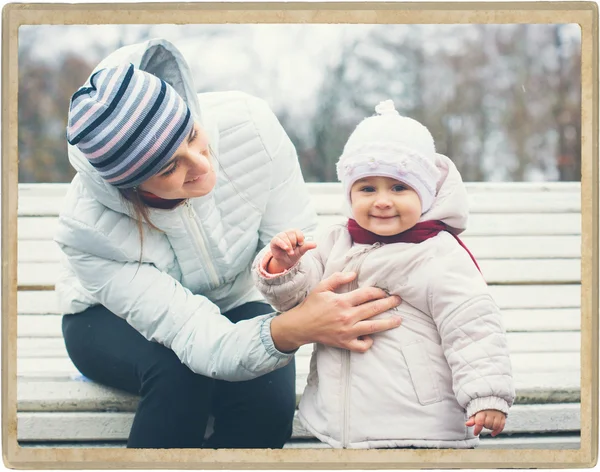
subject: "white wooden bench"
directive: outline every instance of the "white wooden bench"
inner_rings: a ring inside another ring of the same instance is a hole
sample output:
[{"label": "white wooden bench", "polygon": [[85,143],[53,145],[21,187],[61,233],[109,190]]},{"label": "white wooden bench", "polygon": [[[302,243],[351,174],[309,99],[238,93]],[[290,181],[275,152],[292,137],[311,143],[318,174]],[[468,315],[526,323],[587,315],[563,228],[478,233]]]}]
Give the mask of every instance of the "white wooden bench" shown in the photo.
[{"label": "white wooden bench", "polygon": [[[504,433],[498,438],[483,437],[481,447],[579,448],[580,414],[580,292],[581,223],[579,183],[467,183],[471,212],[469,228],[462,239],[476,257],[503,313],[513,366],[517,397]],[[98,385],[82,377],[68,359],[61,334],[61,319],[53,292],[59,249],[52,240],[66,184],[20,184],[19,188],[18,219],[18,327],[17,354],[18,439],[21,445],[44,447],[53,445],[124,446],[138,400],[135,396]],[[338,184],[308,184],[319,214],[320,229],[341,220],[341,192]],[[297,355],[297,395],[301,396],[308,371],[309,346],[304,346]],[[323,447],[295,421],[293,439],[287,447]]]}]

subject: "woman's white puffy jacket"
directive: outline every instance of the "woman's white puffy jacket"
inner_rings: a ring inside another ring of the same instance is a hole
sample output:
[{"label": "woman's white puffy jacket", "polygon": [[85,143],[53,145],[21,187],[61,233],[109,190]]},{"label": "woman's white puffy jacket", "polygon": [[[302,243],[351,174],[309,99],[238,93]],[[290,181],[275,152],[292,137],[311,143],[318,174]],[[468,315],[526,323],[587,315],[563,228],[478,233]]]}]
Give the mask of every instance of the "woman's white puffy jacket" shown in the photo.
[{"label": "woman's white puffy jacket", "polygon": [[[365,354],[316,344],[310,363],[310,372],[299,408],[301,421],[315,436],[335,447],[361,448],[384,447],[440,447],[463,448],[476,446],[478,439],[465,424],[468,417],[483,409],[496,409],[507,413],[515,397],[508,348],[500,313],[482,276],[468,254],[449,233],[443,232],[419,244],[401,243],[382,245],[352,244],[346,225],[338,225],[293,267],[281,275],[270,278],[260,275],[259,267],[269,256],[268,246],[256,256],[253,274],[260,289],[273,306],[283,311],[297,304],[322,279],[337,271],[356,271],[358,276],[348,290],[358,287],[375,286],[402,297],[402,303],[394,310],[378,315],[374,319],[399,314],[403,320],[400,327],[373,335],[374,343]],[[465,227],[467,218],[467,201],[465,188],[455,167],[447,157],[438,155],[438,166],[443,174],[435,204],[420,220],[442,220],[460,233]]]},{"label": "woman's white puffy jacket", "polygon": [[187,64],[177,49],[165,40],[152,40],[120,49],[104,60],[96,69],[129,62],[160,77],[171,84],[185,99],[194,117],[207,131],[218,162],[216,188],[205,197],[191,199],[173,210],[151,209],[150,220],[164,232],[157,232],[144,225],[143,256],[140,264],[140,240],[136,223],[117,190],[103,180],[76,147],[68,146],[69,160],[78,172],[71,184],[62,209],[55,238],[64,255],[56,289],[62,313],[78,313],[93,305],[101,304],[125,320],[147,338],[171,348],[184,363],[197,373],[227,380],[245,380],[267,373],[288,363],[294,356],[279,352],[274,346],[270,332],[271,314],[233,324],[221,313],[251,301],[264,300],[253,284],[250,269],[254,255],[278,232],[294,224],[312,232],[316,226],[316,217],[302,177],[294,147],[266,102],[245,94],[234,92],[196,94]]}]

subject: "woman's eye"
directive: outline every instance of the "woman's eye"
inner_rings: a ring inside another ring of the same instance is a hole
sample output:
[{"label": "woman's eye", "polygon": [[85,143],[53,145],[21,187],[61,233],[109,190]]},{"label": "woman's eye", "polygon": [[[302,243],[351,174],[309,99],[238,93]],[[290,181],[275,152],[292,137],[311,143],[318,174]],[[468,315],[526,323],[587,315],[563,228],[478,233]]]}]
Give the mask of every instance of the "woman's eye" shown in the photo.
[{"label": "woman's eye", "polygon": [[198,134],[196,129],[194,129],[190,137],[188,142],[191,142],[195,140]]},{"label": "woman's eye", "polygon": [[170,169],[162,173],[161,176],[165,177],[170,175],[176,170],[177,166],[177,164],[174,164]]}]

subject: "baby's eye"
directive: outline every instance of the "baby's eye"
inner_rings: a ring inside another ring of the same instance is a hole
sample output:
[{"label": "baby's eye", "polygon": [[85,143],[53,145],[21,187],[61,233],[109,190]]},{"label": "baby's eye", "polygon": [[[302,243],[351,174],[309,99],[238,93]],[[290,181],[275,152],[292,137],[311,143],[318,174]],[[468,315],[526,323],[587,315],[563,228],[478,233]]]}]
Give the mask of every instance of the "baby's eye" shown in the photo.
[{"label": "baby's eye", "polygon": [[370,186],[364,186],[360,188],[361,193],[362,192],[366,192],[370,193],[375,191],[374,187]]},{"label": "baby's eye", "polygon": [[406,190],[406,187],[404,185],[398,184],[393,187],[393,191],[398,192],[400,192]]}]

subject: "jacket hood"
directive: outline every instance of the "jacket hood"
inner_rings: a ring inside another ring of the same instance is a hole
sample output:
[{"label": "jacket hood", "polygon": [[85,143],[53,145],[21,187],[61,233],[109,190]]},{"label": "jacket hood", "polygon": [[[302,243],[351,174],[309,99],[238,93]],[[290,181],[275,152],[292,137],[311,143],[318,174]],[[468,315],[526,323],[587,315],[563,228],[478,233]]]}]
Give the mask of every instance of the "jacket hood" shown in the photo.
[{"label": "jacket hood", "polygon": [[438,181],[436,197],[430,209],[421,216],[420,221],[440,220],[452,228],[455,234],[459,234],[465,230],[467,226],[468,216],[468,198],[466,188],[461,176],[453,162],[447,156],[440,154],[436,154],[436,165],[441,172],[441,176]]},{"label": "jacket hood", "polygon": [[[194,121],[200,124],[208,134],[210,145],[214,152],[218,153],[218,142],[219,134],[216,124],[201,110],[191,73],[190,68],[179,50],[169,41],[162,39],[152,39],[144,42],[123,47],[113,52],[99,63],[90,75],[104,68],[114,67],[122,64],[131,63],[137,68],[153,74],[171,85],[181,96],[189,108]],[[103,179],[76,146],[68,144],[68,155],[70,163],[77,171],[84,185],[102,204],[111,209],[131,216],[127,206],[123,204],[119,191]],[[216,173],[218,169],[218,162],[213,162]]]}]

